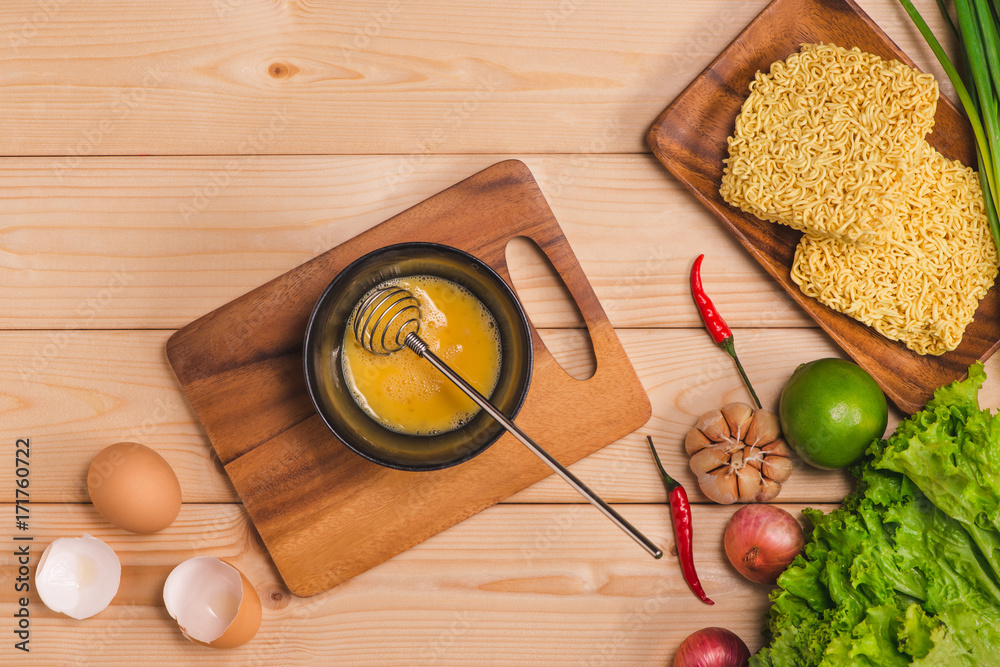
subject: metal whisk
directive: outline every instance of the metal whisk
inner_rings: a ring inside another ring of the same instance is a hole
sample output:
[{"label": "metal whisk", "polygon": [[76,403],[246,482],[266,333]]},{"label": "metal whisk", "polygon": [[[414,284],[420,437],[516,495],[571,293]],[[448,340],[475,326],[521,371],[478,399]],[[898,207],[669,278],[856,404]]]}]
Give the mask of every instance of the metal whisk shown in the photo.
[{"label": "metal whisk", "polygon": [[388,287],[377,290],[363,299],[354,313],[353,328],[355,338],[367,351],[379,355],[386,355],[402,350],[405,346],[429,362],[482,408],[592,504],[655,558],[663,556],[661,550],[529,437],[473,387],[431,351],[419,335],[421,314],[419,301],[407,290],[397,287]]}]

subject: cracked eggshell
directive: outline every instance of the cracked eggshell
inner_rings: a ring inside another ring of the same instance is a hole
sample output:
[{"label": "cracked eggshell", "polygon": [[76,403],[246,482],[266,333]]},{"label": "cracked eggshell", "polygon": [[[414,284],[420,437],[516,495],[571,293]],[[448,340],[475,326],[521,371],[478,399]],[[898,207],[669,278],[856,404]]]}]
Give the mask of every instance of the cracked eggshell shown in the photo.
[{"label": "cracked eggshell", "polygon": [[78,619],[84,619],[95,615],[107,608],[119,590],[121,570],[120,562],[116,554],[107,544],[87,534],[77,538],[58,538],[46,547],[38,564],[35,576],[35,587],[43,603],[51,610]]},{"label": "cracked eggshell", "polygon": [[132,442],[121,442],[109,446],[96,455],[89,468],[87,478],[88,491],[95,508],[107,520],[116,526],[135,533],[149,534],[161,531],[175,520],[181,508],[181,488],[175,473],[165,459],[151,448]]},{"label": "cracked eggshell", "polygon": [[186,560],[173,569],[164,584],[163,597],[167,611],[177,622],[184,636],[197,643],[215,648],[234,648],[248,642],[257,633],[262,617],[261,603],[255,589],[246,577],[233,566],[214,557],[197,557]]}]

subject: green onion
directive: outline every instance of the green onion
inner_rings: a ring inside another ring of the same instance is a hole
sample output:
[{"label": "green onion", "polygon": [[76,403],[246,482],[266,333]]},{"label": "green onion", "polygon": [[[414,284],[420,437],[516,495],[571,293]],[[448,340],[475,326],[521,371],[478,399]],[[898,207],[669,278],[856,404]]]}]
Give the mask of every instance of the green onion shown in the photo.
[{"label": "green onion", "polygon": [[997,116],[1000,105],[1000,29],[997,16],[1000,11],[1000,0],[992,0],[993,8],[988,0],[954,0],[957,22],[957,28],[948,13],[943,0],[938,0],[938,5],[951,30],[958,35],[967,75],[964,81],[937,39],[910,0],[898,0],[937,58],[953,85],[972,127],[977,147],[979,172],[984,198],[984,207],[996,247],[1000,252],[1000,224],[996,204],[1000,199],[1000,121]]}]

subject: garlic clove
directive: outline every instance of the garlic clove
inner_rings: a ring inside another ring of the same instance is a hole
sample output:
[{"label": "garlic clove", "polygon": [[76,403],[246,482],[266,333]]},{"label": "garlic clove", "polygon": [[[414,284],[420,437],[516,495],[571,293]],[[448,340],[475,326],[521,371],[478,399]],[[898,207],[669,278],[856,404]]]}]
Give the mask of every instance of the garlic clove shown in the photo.
[{"label": "garlic clove", "polygon": [[738,488],[736,476],[727,468],[720,468],[705,474],[699,477],[699,486],[708,499],[720,504],[732,504],[738,499]]},{"label": "garlic clove", "polygon": [[750,502],[754,501],[760,492],[762,487],[761,473],[752,467],[743,466],[736,474],[738,485],[738,497],[740,502]]},{"label": "garlic clove", "polygon": [[713,442],[720,442],[729,439],[730,435],[729,427],[724,416],[719,410],[714,410],[703,415],[694,426]]},{"label": "garlic clove", "polygon": [[792,457],[792,451],[785,441],[780,438],[778,438],[762,447],[762,451],[767,455],[774,455],[786,457]]},{"label": "garlic clove", "polygon": [[775,498],[781,490],[781,484],[771,479],[765,477],[762,480],[762,484],[761,489],[755,500],[758,502],[766,502]]},{"label": "garlic clove", "polygon": [[743,442],[734,439],[730,439],[719,444],[731,455],[736,451],[742,452],[744,448]]},{"label": "garlic clove", "polygon": [[764,459],[764,455],[762,451],[755,447],[745,447],[743,451],[743,461],[744,465],[749,465],[760,471]]},{"label": "garlic clove", "polygon": [[765,457],[761,470],[765,476],[779,483],[785,482],[791,474],[793,466],[791,459],[783,456],[772,455]]},{"label": "garlic clove", "polygon": [[730,454],[730,466],[734,471],[738,471],[744,467],[743,460],[743,450],[741,447],[739,450],[735,451]]},{"label": "garlic clove", "polygon": [[736,440],[743,440],[749,425],[754,415],[753,409],[750,405],[740,402],[733,402],[724,406],[721,410],[729,428],[731,437]]},{"label": "garlic clove", "polygon": [[775,440],[780,436],[780,425],[777,416],[773,413],[764,409],[756,410],[754,417],[747,430],[746,436],[743,441],[745,445],[762,447],[762,446]]},{"label": "garlic clove", "polygon": [[696,428],[692,428],[687,434],[685,438],[685,448],[688,455],[692,456],[701,450],[713,444],[711,440],[705,436],[706,435]]},{"label": "garlic clove", "polygon": [[689,462],[690,469],[696,476],[700,476],[710,471],[725,465],[729,460],[729,456],[723,447],[717,446],[713,446],[704,448],[693,455]]}]

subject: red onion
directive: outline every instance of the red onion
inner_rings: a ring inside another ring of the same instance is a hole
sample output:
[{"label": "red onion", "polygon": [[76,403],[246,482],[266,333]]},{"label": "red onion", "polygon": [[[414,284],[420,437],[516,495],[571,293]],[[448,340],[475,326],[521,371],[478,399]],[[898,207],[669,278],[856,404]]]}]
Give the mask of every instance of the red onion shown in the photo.
[{"label": "red onion", "polygon": [[750,652],[743,640],[733,632],[719,627],[710,627],[696,631],[683,640],[674,658],[673,667],[746,667],[749,663]]},{"label": "red onion", "polygon": [[786,511],[772,505],[755,504],[745,506],[736,512],[728,522],[724,535],[725,551],[732,565],[749,580],[759,583],[774,585],[781,573],[802,549],[805,542],[803,531],[796,519]]}]

